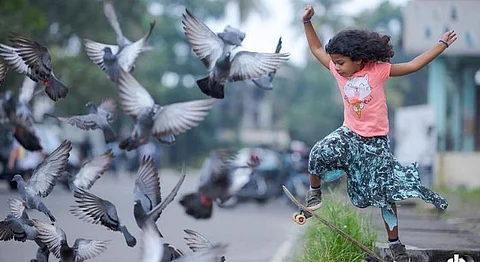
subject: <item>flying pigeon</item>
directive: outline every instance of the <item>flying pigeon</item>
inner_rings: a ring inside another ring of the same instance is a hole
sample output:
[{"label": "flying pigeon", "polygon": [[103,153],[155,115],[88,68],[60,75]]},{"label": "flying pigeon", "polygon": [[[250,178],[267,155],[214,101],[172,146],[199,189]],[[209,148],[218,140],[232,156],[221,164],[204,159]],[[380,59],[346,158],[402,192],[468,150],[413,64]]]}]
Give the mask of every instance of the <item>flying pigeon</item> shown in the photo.
[{"label": "flying pigeon", "polygon": [[68,244],[65,232],[60,228],[56,226],[45,223],[36,219],[32,219],[34,225],[38,231],[38,238],[40,238],[42,242],[46,244],[49,250],[62,262],[82,262],[86,260],[95,258],[106,250],[107,246],[110,242],[109,240],[102,241],[98,240],[92,240],[81,238],[77,238],[73,246],[71,248]]},{"label": "flying pigeon", "polygon": [[144,228],[147,218],[151,218],[156,223],[164,208],[173,201],[186,177],[185,169],[175,186],[166,198],[162,200],[160,189],[160,184],[157,171],[152,158],[149,156],[147,157],[143,156],[135,181],[134,194],[134,216],[139,228]]},{"label": "flying pigeon", "polygon": [[26,150],[32,151],[43,150],[39,138],[36,134],[34,127],[34,122],[30,108],[29,103],[34,93],[34,90],[36,83],[26,76],[23,82],[18,100],[13,96],[13,92],[9,90],[5,93],[5,98],[0,101],[0,123],[9,124],[13,127],[13,134],[15,138]]},{"label": "flying pigeon", "polygon": [[8,71],[8,66],[6,62],[4,60],[0,59],[0,88],[3,85],[7,71]]},{"label": "flying pigeon", "polygon": [[14,239],[14,240],[19,241],[25,242],[27,240],[31,240],[36,242],[39,247],[37,251],[36,258],[37,262],[48,262],[49,251],[45,244],[38,238],[38,233],[36,228],[34,227],[33,222],[29,218],[21,201],[17,199],[9,199],[8,201],[10,206],[11,212],[4,221],[0,221],[0,240],[6,241]]},{"label": "flying pigeon", "polygon": [[28,209],[36,209],[49,217],[52,222],[56,221],[55,217],[54,217],[42,201],[40,197],[47,197],[52,191],[58,178],[59,178],[66,167],[72,146],[70,141],[64,140],[61,145],[57,148],[36,167],[29,181],[25,182],[22,176],[19,174],[14,175],[12,181],[16,181],[18,190],[23,200],[23,205]]},{"label": "flying pigeon", "polygon": [[119,80],[119,97],[121,106],[124,112],[133,118],[135,123],[131,136],[119,143],[119,148],[129,151],[135,149],[139,146],[147,143],[151,135],[159,139],[160,142],[169,145],[175,143],[175,136],[188,130],[196,126],[208,115],[207,111],[211,109],[215,101],[214,99],[207,99],[176,103],[164,106],[157,105],[154,100],[146,89],[130,74],[122,71]]},{"label": "flying pigeon", "polygon": [[[187,235],[188,236],[183,238],[187,241],[187,246],[194,252],[201,252],[215,247],[215,245],[209,240],[204,236],[198,232],[190,229],[184,229],[184,231]],[[225,256],[222,256],[217,258],[213,261],[218,262],[224,262],[226,261]]]},{"label": "flying pigeon", "polygon": [[124,36],[116,15],[113,4],[110,0],[104,0],[104,12],[109,22],[115,31],[117,39],[117,45],[104,44],[87,39],[84,40],[85,51],[90,60],[99,66],[102,70],[106,72],[108,78],[113,82],[117,83],[120,73],[120,68],[127,72],[131,72],[133,70],[135,61],[139,54],[152,48],[146,46],[146,42],[150,36],[155,26],[155,21],[151,22],[149,31],[140,39],[133,43]]},{"label": "flying pigeon", "polygon": [[92,102],[88,102],[86,105],[89,111],[87,115],[80,115],[68,117],[59,117],[48,114],[45,115],[53,117],[60,121],[64,122],[70,125],[75,126],[83,130],[91,130],[100,129],[103,131],[104,137],[106,143],[111,143],[117,140],[117,134],[110,124],[116,119],[116,102],[112,99],[109,98],[104,100],[98,107],[94,104]]},{"label": "flying pigeon", "polygon": [[75,175],[67,171],[63,172],[63,175],[66,180],[70,190],[73,192],[78,188],[89,190],[93,185],[110,167],[113,158],[113,154],[110,149],[107,152],[84,163],[80,169]]},{"label": "flying pigeon", "polygon": [[216,34],[207,27],[204,23],[194,16],[186,9],[183,15],[183,27],[187,39],[195,54],[203,63],[210,72],[208,76],[201,79],[197,80],[197,84],[203,93],[214,98],[224,99],[224,85],[228,82],[247,80],[254,79],[277,69],[289,58],[289,54],[285,53],[262,53],[246,51],[240,51],[233,55],[230,47]]},{"label": "flying pigeon", "polygon": [[[266,75],[261,76],[260,78],[252,79],[253,83],[259,87],[260,88],[269,90],[273,89],[273,87],[272,82],[277,70],[273,70],[275,71],[270,72]],[[277,44],[276,48],[275,53],[279,53],[281,49],[282,45],[282,38],[280,37]]]},{"label": "flying pigeon", "polygon": [[224,31],[216,34],[225,42],[225,43],[236,47],[241,46],[242,43],[245,37],[245,33],[236,28],[233,27],[229,25],[227,25],[224,29]]},{"label": "flying pigeon", "polygon": [[57,79],[53,71],[50,52],[46,46],[23,35],[12,33],[9,38],[13,44],[11,47],[0,43],[0,54],[6,62],[20,74],[24,74],[37,83],[41,83],[45,88],[45,92],[53,101],[57,101],[62,98],[66,97],[68,93],[68,88]]},{"label": "flying pigeon", "polygon": [[[257,156],[252,154],[246,160],[240,153],[231,161],[230,152],[226,150],[214,150],[204,162],[201,170],[200,185],[197,192],[187,194],[183,196],[179,203],[183,206],[187,214],[197,219],[207,219],[211,217],[213,209],[213,201],[217,201],[218,203],[222,203],[226,201],[236,194],[247,181],[248,183],[250,175],[259,164],[259,160]],[[244,183],[234,183],[234,180],[246,178]]]},{"label": "flying pigeon", "polygon": [[128,246],[133,248],[136,244],[136,238],[130,234],[125,225],[123,225],[118,216],[116,208],[110,201],[101,198],[81,188],[77,188],[74,194],[75,202],[78,204],[75,206],[71,206],[70,213],[87,222],[94,224],[100,224],[113,231],[118,231],[122,233]]}]

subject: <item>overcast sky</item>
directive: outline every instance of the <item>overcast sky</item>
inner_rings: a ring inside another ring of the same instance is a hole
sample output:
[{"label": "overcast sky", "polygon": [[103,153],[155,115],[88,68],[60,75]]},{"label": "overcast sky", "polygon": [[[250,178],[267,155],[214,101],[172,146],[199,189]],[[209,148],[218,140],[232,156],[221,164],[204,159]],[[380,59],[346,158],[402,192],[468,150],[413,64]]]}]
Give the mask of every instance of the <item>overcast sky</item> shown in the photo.
[{"label": "overcast sky", "polygon": [[[268,16],[264,15],[263,17],[257,14],[252,15],[243,23],[240,22],[239,16],[234,6],[227,6],[227,18],[215,21],[205,21],[208,26],[215,32],[220,32],[228,24],[237,27],[247,34],[243,42],[243,49],[251,51],[268,52],[274,52],[279,37],[282,36],[283,44],[282,52],[289,52],[291,55],[290,61],[298,65],[302,65],[305,60],[306,39],[303,34],[303,25],[301,22],[302,13],[296,13],[292,12],[293,8],[291,1],[299,1],[297,0],[263,0],[266,6],[271,8]],[[342,5],[342,10],[345,14],[354,15],[364,10],[374,8],[384,0],[352,0]],[[389,0],[392,4],[404,6],[408,0]],[[294,19],[298,20],[298,23],[293,23]],[[317,27],[320,25],[313,25]]]}]

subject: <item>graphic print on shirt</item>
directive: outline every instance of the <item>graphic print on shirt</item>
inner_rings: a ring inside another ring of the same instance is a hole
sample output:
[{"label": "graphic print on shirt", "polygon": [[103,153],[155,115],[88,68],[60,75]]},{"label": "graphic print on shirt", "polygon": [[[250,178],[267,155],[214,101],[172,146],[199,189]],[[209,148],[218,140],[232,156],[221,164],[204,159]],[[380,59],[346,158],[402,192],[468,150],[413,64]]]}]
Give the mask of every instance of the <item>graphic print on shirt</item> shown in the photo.
[{"label": "graphic print on shirt", "polygon": [[359,119],[361,118],[361,112],[365,105],[366,104],[371,101],[372,97],[371,95],[372,89],[368,82],[368,75],[359,77],[355,77],[348,80],[344,87],[345,94],[344,98],[356,113]]}]

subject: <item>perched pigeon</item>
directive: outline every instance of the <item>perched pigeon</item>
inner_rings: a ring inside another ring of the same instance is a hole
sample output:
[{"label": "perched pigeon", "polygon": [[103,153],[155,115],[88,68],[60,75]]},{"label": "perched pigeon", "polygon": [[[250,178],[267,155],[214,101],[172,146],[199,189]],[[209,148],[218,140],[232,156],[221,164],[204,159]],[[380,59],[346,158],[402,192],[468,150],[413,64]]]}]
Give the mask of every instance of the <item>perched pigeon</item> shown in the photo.
[{"label": "perched pigeon", "polygon": [[12,181],[16,181],[18,190],[24,202],[25,207],[29,209],[36,209],[49,217],[52,222],[56,221],[55,217],[54,217],[42,201],[40,197],[47,197],[52,191],[58,178],[61,176],[66,167],[72,146],[70,141],[64,140],[61,145],[57,148],[43,161],[36,167],[29,181],[25,182],[22,176],[19,174],[14,175]]},{"label": "perched pigeon", "polygon": [[[261,76],[261,77],[256,79],[252,79],[253,83],[259,87],[260,88],[269,90],[273,89],[273,87],[272,82],[277,70],[273,70],[275,71],[270,72],[266,75]],[[278,41],[275,53],[279,53],[281,49],[282,45],[282,38],[280,37]]]},{"label": "perched pigeon", "polygon": [[[258,157],[254,155],[250,155],[248,159],[243,158],[239,153],[233,161],[230,157],[231,153],[225,150],[214,150],[204,162],[201,172],[200,181],[200,185],[197,191],[183,196],[179,203],[183,206],[187,214],[197,219],[207,219],[211,217],[213,208],[213,200],[222,203],[234,196],[249,179],[250,175],[257,166],[259,162]],[[246,178],[245,183],[235,183],[234,180]]]},{"label": "perched pigeon", "polygon": [[95,258],[107,249],[107,245],[111,242],[108,240],[103,241],[97,240],[92,240],[80,238],[76,239],[74,244],[71,248],[68,244],[66,234],[61,228],[33,219],[33,222],[38,231],[38,236],[47,246],[50,251],[62,262],[82,262],[86,260]]},{"label": "perched pigeon", "polygon": [[70,190],[73,192],[78,188],[89,190],[93,185],[110,167],[113,158],[113,154],[110,149],[107,152],[84,163],[80,170],[75,174],[65,171],[63,174],[66,180]]},{"label": "perched pigeon", "polygon": [[227,25],[224,29],[224,31],[216,34],[225,42],[225,43],[234,46],[240,46],[243,41],[245,37],[245,33],[236,28],[233,27],[229,25]]},{"label": "perched pigeon", "polygon": [[20,74],[25,74],[34,81],[43,85],[47,94],[53,101],[57,101],[62,98],[66,97],[68,93],[68,88],[57,79],[53,71],[50,53],[46,46],[36,41],[34,41],[23,35],[12,33],[10,39],[13,44],[11,47],[0,43],[0,55],[3,56],[4,60]]},{"label": "perched pigeon", "polygon": [[122,233],[128,246],[133,248],[136,244],[136,238],[130,234],[125,225],[123,225],[118,216],[116,208],[112,203],[80,188],[78,188],[74,193],[75,202],[79,205],[75,206],[71,206],[70,213],[85,221],[95,224],[100,224],[113,231],[118,231]]},{"label": "perched pigeon", "polygon": [[183,14],[183,27],[186,37],[196,56],[200,58],[203,63],[210,72],[207,77],[197,80],[197,84],[203,93],[214,98],[220,99],[224,98],[224,86],[226,82],[230,82],[248,80],[262,76],[277,69],[289,58],[289,54],[283,53],[263,53],[244,51],[240,51],[233,55],[230,47],[216,34],[207,27],[204,23],[194,16],[186,9],[186,13]]},{"label": "perched pigeon", "polygon": [[45,244],[38,238],[38,233],[36,228],[34,227],[33,222],[29,218],[21,201],[16,199],[10,199],[8,200],[11,210],[11,214],[9,214],[5,220],[0,222],[0,240],[7,241],[13,239],[17,241],[25,242],[27,240],[31,240],[36,242],[39,247],[37,251],[36,258],[37,262],[48,262],[49,251]]},{"label": "perched pigeon", "polygon": [[[185,229],[184,231],[188,236],[183,238],[187,241],[187,246],[194,252],[201,252],[215,247],[215,245],[204,236],[201,234],[193,230],[189,229]],[[226,261],[225,256],[221,256],[221,257],[216,258],[215,262],[224,262]]]},{"label": "perched pigeon", "polygon": [[3,85],[7,71],[8,71],[8,66],[6,62],[4,60],[0,59],[0,88]]},{"label": "perched pigeon", "polygon": [[116,116],[116,102],[112,99],[105,99],[98,107],[91,102],[87,102],[86,106],[90,112],[86,115],[82,115],[67,117],[59,117],[48,114],[45,115],[53,117],[58,120],[77,127],[83,130],[89,130],[102,129],[106,143],[110,143],[116,141],[117,135],[115,131],[110,124],[115,120]]},{"label": "perched pigeon", "polygon": [[4,124],[10,124],[13,128],[13,134],[15,138],[26,150],[32,151],[43,150],[39,138],[36,134],[34,127],[34,122],[30,108],[29,103],[34,94],[34,90],[36,83],[26,76],[21,88],[21,91],[18,100],[15,99],[12,91],[8,90],[5,94],[4,100],[0,102],[0,118],[2,118],[0,122]]},{"label": "perched pigeon", "polygon": [[141,163],[135,180],[134,197],[134,215],[137,225],[142,229],[145,225],[147,219],[149,218],[155,222],[159,217],[164,208],[173,201],[186,177],[185,168],[182,172],[182,174],[175,186],[166,198],[162,201],[160,189],[160,184],[157,171],[151,157],[146,157],[144,156]]},{"label": "perched pigeon", "polygon": [[139,54],[152,48],[146,46],[146,42],[150,36],[155,26],[155,21],[151,22],[149,31],[140,39],[133,43],[124,36],[120,27],[112,2],[109,0],[104,0],[104,11],[107,18],[116,33],[117,39],[117,45],[112,45],[96,42],[89,39],[85,39],[84,42],[85,49],[88,57],[104,71],[105,71],[110,81],[117,83],[120,75],[120,68],[127,72],[131,72],[133,70],[135,61]]},{"label": "perched pigeon", "polygon": [[119,148],[129,151],[135,149],[139,146],[147,143],[151,135],[155,136],[161,143],[168,144],[173,144],[175,141],[175,136],[188,130],[196,126],[208,115],[207,111],[211,109],[215,101],[214,99],[195,100],[186,102],[176,103],[164,106],[157,105],[154,100],[146,89],[130,74],[122,71],[119,80],[119,95],[121,107],[125,113],[134,119],[135,123],[132,133],[128,138],[119,143]]}]

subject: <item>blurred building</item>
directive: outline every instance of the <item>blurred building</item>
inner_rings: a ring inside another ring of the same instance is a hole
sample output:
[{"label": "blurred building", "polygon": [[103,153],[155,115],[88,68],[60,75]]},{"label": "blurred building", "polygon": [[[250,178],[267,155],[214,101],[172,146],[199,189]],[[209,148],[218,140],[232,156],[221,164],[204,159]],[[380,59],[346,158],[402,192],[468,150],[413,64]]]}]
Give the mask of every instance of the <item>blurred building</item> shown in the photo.
[{"label": "blurred building", "polygon": [[480,17],[477,12],[480,8],[480,1],[462,0],[415,0],[409,2],[404,11],[404,26],[403,45],[405,52],[412,54],[419,54],[432,47],[438,40],[444,32],[454,29],[459,39],[439,57],[428,65],[428,104],[434,109],[436,130],[438,135],[436,168],[437,178],[437,184],[457,186],[480,187],[480,175],[477,171],[476,165],[480,160],[480,102],[479,82],[474,79],[480,68]]}]

